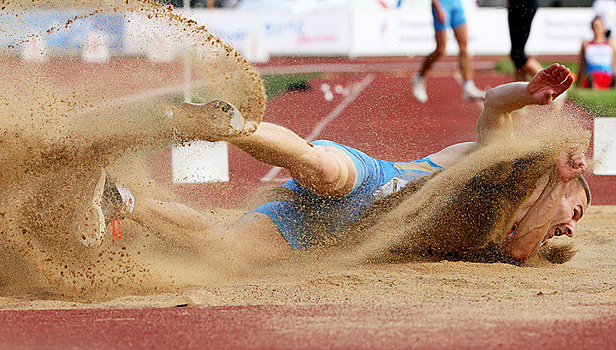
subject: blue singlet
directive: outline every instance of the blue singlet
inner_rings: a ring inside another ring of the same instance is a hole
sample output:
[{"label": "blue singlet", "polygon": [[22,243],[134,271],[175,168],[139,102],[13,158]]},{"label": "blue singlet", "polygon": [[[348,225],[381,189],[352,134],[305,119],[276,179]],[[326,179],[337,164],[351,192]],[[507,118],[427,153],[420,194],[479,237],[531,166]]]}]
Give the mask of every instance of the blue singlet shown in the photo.
[{"label": "blue singlet", "polygon": [[330,198],[319,196],[304,188],[293,179],[286,182],[283,186],[299,194],[305,201],[305,207],[291,201],[274,201],[262,205],[252,211],[268,215],[273,221],[293,249],[300,250],[305,250],[322,242],[310,231],[309,217],[317,217],[319,223],[327,234],[334,239],[362,216],[365,211],[375,200],[396,190],[412,180],[432,173],[443,168],[430,160],[430,156],[410,161],[392,162],[375,159],[358,150],[326,140],[313,141],[313,145],[324,145],[336,147],[344,151],[352,158],[357,170],[357,180],[352,192],[341,198]]}]

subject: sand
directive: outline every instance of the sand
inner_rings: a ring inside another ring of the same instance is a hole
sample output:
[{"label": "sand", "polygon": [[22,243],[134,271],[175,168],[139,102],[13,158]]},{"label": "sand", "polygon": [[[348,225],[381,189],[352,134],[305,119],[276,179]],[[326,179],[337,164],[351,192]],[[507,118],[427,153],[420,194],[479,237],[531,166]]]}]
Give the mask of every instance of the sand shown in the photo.
[{"label": "sand", "polygon": [[[3,171],[0,176],[2,186],[0,251],[0,309],[124,308],[190,306],[347,304],[368,306],[418,304],[428,309],[448,310],[439,314],[443,319],[449,314],[480,318],[486,321],[516,318],[582,319],[615,313],[616,276],[612,274],[616,264],[613,223],[616,218],[616,206],[592,206],[580,223],[573,242],[578,252],[572,260],[559,266],[537,260],[521,267],[501,263],[435,262],[335,264],[330,258],[308,264],[301,256],[286,262],[244,271],[230,271],[179,242],[166,239],[128,220],[123,221],[124,239],[113,242],[108,239],[100,248],[91,251],[78,243],[71,227],[71,219],[96,172],[103,167],[130,187],[160,199],[179,200],[167,189],[151,181],[145,159],[151,150],[170,145],[169,138],[144,116],[155,115],[162,119],[170,102],[165,98],[119,101],[112,95],[125,74],[103,84],[95,84],[83,78],[95,73],[96,69],[67,58],[54,64],[69,67],[82,74],[69,84],[70,89],[57,89],[58,81],[65,81],[68,76],[56,76],[57,71],[40,69],[34,74],[26,67],[11,61],[21,74],[7,68],[1,76],[9,90],[4,96],[17,96],[16,100],[7,100],[1,112],[17,118],[2,120]],[[231,54],[214,65],[202,56],[195,80],[217,78],[212,70],[229,69],[231,73],[220,80],[209,80],[203,99],[220,95],[233,102],[245,113],[259,118],[263,110],[263,91],[257,76],[232,49]],[[173,75],[151,74],[153,65],[127,66],[118,63],[118,71],[127,70],[151,84],[148,89],[173,81]],[[222,211],[214,209],[213,216],[223,225],[243,214],[244,209]],[[84,117],[83,111],[103,119],[105,127],[80,123]],[[595,304],[596,315],[573,312],[579,305]],[[32,107],[50,106],[45,113],[32,113]],[[102,141],[114,146],[100,153]],[[228,47],[212,39],[224,52]],[[100,93],[107,98],[93,102]],[[210,214],[211,208],[197,208]],[[238,83],[229,89],[229,80]]]},{"label": "sand", "polygon": [[[485,322],[529,319],[540,320],[582,320],[615,314],[616,276],[612,273],[616,265],[616,255],[613,248],[616,243],[612,224],[616,218],[616,206],[597,206],[590,208],[573,241],[578,252],[570,262],[561,265],[541,264],[521,267],[498,263],[492,264],[442,261],[438,262],[418,262],[399,264],[370,264],[338,269],[331,267],[313,267],[309,272],[273,268],[253,277],[232,279],[206,286],[190,288],[183,292],[121,297],[107,301],[77,302],[38,299],[25,296],[18,298],[0,297],[0,309],[114,308],[169,307],[186,304],[192,306],[265,305],[311,305],[334,304],[374,306],[383,305],[421,305],[422,309],[438,311],[438,318],[445,320],[451,317],[477,318]],[[593,312],[577,312],[581,307],[590,305]]]},{"label": "sand", "polygon": [[[0,216],[4,271],[0,275],[1,295],[35,295],[42,298],[104,299],[115,296],[163,290],[178,290],[163,257],[178,249],[173,242],[140,242],[124,247],[109,240],[98,250],[85,249],[75,240],[84,234],[74,223],[84,216],[96,177],[103,168],[132,188],[161,199],[172,199],[172,193],[153,184],[143,164],[152,151],[178,143],[170,114],[171,106],[181,101],[184,88],[188,84],[192,101],[197,103],[219,98],[233,103],[253,126],[260,121],[265,107],[264,88],[258,75],[239,53],[202,27],[179,16],[169,8],[144,0],[91,3],[87,1],[12,2],[2,8],[3,28],[9,34],[1,51],[4,63],[0,77],[3,93],[0,108],[1,187]],[[26,61],[16,57],[37,34],[22,30],[28,11],[51,8],[79,9],[74,16],[41,31],[52,35],[65,35],[75,27],[93,25],[87,20],[99,14],[121,15],[150,23],[151,27],[135,31],[133,39],[147,47],[156,38],[167,40],[176,59],[166,64],[146,59],[147,49],[137,58],[112,57],[107,63],[90,63],[72,55],[53,54],[40,60]],[[203,278],[179,278],[178,284],[203,283]],[[198,126],[193,130],[184,130],[182,142],[199,133]],[[155,253],[138,250],[151,244],[161,249]],[[187,63],[191,71],[189,85],[184,78]],[[192,270],[186,276],[196,275]]]}]

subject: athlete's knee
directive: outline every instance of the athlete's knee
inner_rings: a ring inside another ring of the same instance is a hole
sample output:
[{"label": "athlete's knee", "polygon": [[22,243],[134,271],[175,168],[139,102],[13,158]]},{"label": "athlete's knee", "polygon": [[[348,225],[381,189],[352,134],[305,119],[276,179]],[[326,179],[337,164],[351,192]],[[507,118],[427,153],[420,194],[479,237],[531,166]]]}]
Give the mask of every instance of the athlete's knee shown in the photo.
[{"label": "athlete's knee", "polygon": [[437,45],[437,46],[433,52],[433,56],[439,57],[443,55],[445,53],[446,45]]},{"label": "athlete's knee", "polygon": [[350,158],[346,161],[344,152],[339,150],[317,145],[315,147],[317,151],[310,155],[315,158],[308,162],[312,165],[302,171],[299,169],[290,172],[299,183],[318,195],[329,196],[337,196],[346,194],[349,190],[349,183],[355,180],[355,175],[354,168],[350,169],[352,161]]},{"label": "athlete's knee", "polygon": [[307,152],[301,155],[302,159],[298,161],[298,166],[294,167],[288,169],[293,177],[310,190],[314,190],[322,187],[326,188],[337,181],[338,165],[334,158],[320,146],[315,146],[315,150],[311,152]]},{"label": "athlete's knee", "polygon": [[467,45],[459,45],[459,54],[457,55],[464,57],[469,56],[469,54],[468,50]]},{"label": "athlete's knee", "polygon": [[314,176],[317,185],[323,188],[329,188],[336,187],[339,183],[343,173],[348,174],[346,166],[339,156],[332,152],[325,151],[320,154]]}]

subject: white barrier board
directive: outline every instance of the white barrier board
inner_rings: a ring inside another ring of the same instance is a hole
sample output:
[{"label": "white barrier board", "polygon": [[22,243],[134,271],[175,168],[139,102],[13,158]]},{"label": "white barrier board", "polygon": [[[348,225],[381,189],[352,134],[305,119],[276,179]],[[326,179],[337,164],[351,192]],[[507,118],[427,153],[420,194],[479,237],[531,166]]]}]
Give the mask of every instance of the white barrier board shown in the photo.
[{"label": "white barrier board", "polygon": [[595,118],[594,121],[594,174],[601,175],[616,175],[616,118]]},{"label": "white barrier board", "polygon": [[229,182],[228,146],[226,142],[220,142],[194,141],[186,145],[172,148],[172,177],[174,183],[192,183],[215,182]]},{"label": "white barrier board", "polygon": [[348,12],[331,12],[299,13],[295,14],[279,11],[249,11],[217,10],[213,11],[201,10],[195,10],[190,14],[184,13],[189,17],[218,35],[241,51],[246,51],[250,49],[251,39],[254,46],[255,37],[262,41],[264,48],[259,48],[273,55],[344,55],[348,54],[350,42],[350,26]]},{"label": "white barrier board", "polygon": [[[244,11],[227,9],[178,11],[181,15],[194,20],[220,36],[253,62],[267,61],[269,55],[292,56],[392,56],[425,55],[435,48],[431,9],[428,1],[418,1],[399,9],[376,11],[326,11],[297,13],[280,11]],[[96,23],[104,34],[111,55],[148,55],[154,61],[168,62],[176,58],[177,42],[181,40],[174,31],[170,31],[165,21],[133,13],[124,16],[117,14],[97,18]],[[566,54],[570,55],[579,53],[582,41],[591,38],[590,22],[594,12],[589,8],[542,8],[537,11],[527,46],[527,52],[532,55]],[[510,47],[506,8],[479,8],[465,2],[466,15],[469,32],[469,53],[476,55],[508,55]],[[57,18],[68,18],[75,13],[68,11],[34,11],[24,16],[32,19],[25,23],[23,16],[0,15],[0,23],[12,29],[1,42],[22,42],[19,37],[31,32],[42,31],[47,23],[51,27]],[[74,55],[86,45],[87,30],[91,25],[87,22],[80,26],[75,24],[59,33],[52,33],[41,38],[50,54]],[[458,48],[450,30],[447,55],[456,55]],[[92,48],[100,47],[97,40],[90,40]],[[23,44],[15,45],[14,50],[23,50]]]}]

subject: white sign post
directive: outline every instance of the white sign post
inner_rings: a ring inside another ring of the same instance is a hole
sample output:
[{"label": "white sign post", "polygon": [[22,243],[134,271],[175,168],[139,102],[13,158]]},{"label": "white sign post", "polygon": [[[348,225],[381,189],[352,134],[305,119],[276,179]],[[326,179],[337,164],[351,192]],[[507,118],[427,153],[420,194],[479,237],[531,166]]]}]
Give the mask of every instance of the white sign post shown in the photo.
[{"label": "white sign post", "polygon": [[22,60],[30,62],[43,62],[48,60],[47,43],[46,45],[45,37],[42,32],[31,32],[25,41],[21,54]]},{"label": "white sign post", "polygon": [[[193,183],[216,182],[229,182],[228,146],[226,142],[193,141],[185,145],[172,147],[172,175],[174,183]],[[191,67],[189,58],[184,55],[184,99],[188,102],[192,101],[191,92],[192,88]],[[184,5],[185,10],[189,10],[189,2],[185,0]]]},{"label": "white sign post", "polygon": [[616,175],[616,118],[594,118],[594,168],[593,173],[599,175]]},{"label": "white sign post", "polygon": [[172,149],[172,173],[174,183],[192,183],[215,182],[225,182],[229,181],[228,147],[226,142],[219,142],[195,141],[183,146],[179,146]]}]

